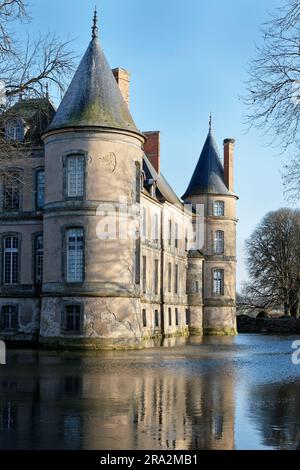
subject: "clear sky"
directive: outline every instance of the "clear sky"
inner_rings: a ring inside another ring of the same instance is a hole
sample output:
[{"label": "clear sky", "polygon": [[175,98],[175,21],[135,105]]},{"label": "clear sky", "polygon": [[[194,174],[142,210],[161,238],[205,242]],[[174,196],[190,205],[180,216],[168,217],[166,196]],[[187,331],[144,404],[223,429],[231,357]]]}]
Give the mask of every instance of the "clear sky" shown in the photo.
[{"label": "clear sky", "polygon": [[247,132],[244,123],[245,108],[240,98],[245,93],[246,67],[255,50],[255,43],[259,44],[261,40],[260,24],[267,19],[267,11],[271,11],[280,4],[280,0],[75,0],[32,0],[33,23],[22,27],[31,34],[54,30],[60,37],[74,39],[73,48],[81,55],[86,51],[91,35],[92,12],[96,2],[100,18],[100,39],[107,58],[112,68],[119,66],[128,69],[132,74],[131,97],[131,111],[137,125],[142,130],[160,130],[162,139],[162,171],[179,196],[183,194],[188,184],[207,135],[209,114],[213,112],[213,128],[221,153],[223,138],[230,137],[236,138],[235,189],[239,196],[238,209],[237,253],[238,257],[238,285],[246,279],[244,242],[265,213],[285,205],[280,171],[282,159],[278,149],[268,146],[268,139],[257,130]]}]

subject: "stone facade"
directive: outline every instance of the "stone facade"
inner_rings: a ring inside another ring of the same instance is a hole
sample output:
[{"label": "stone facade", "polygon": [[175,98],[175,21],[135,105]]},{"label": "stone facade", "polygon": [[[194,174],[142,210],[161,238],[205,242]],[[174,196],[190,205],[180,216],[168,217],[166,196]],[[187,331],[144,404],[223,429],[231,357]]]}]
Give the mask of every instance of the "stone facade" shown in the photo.
[{"label": "stone facade", "polygon": [[[1,239],[0,302],[0,338],[9,341],[33,341],[49,347],[75,347],[113,349],[142,347],[145,340],[158,337],[211,334],[236,334],[235,303],[235,270],[236,196],[233,192],[233,139],[226,139],[224,146],[224,169],[216,154],[215,145],[210,132],[188,190],[180,201],[160,172],[160,132],[141,132],[136,128],[129,111],[129,74],[123,69],[110,70],[98,42],[97,31],[93,28],[93,39],[57,112],[48,100],[22,100],[14,106],[13,120],[11,114],[2,116],[2,128],[5,136],[7,125],[24,125],[24,139],[19,139],[21,158],[4,168],[1,184],[0,235]],[[196,204],[204,209],[204,243],[195,249],[186,233],[196,228]],[[36,124],[36,115],[39,108],[47,109],[47,118],[34,141],[26,141],[30,131]],[[46,177],[42,208],[37,201],[43,188],[38,186],[38,173],[41,169]],[[223,249],[216,254],[215,232],[223,232]],[[21,182],[7,183],[7,176],[13,168]],[[211,171],[205,184],[198,184],[208,167]],[[222,203],[224,212],[215,213],[215,202]],[[210,185],[209,180],[216,175],[220,180],[217,185]]]}]

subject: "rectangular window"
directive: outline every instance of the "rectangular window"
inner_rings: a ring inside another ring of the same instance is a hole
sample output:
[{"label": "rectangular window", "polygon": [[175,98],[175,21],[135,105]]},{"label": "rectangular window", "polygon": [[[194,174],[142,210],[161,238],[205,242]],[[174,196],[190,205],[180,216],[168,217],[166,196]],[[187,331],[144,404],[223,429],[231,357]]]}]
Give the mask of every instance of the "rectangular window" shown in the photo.
[{"label": "rectangular window", "polygon": [[20,209],[20,176],[19,172],[13,171],[9,171],[5,174],[4,183],[4,210],[9,211],[15,211]]},{"label": "rectangular window", "polygon": [[82,197],[84,193],[84,155],[72,155],[67,157],[67,197]]},{"label": "rectangular window", "polygon": [[159,291],[159,282],[158,284],[159,276],[159,261],[157,260],[155,260],[154,273],[154,291],[155,295],[158,295]]},{"label": "rectangular window", "polygon": [[146,311],[144,308],[142,311],[143,327],[146,327],[147,325],[147,318]]},{"label": "rectangular window", "polygon": [[213,215],[216,216],[224,216],[224,201],[216,201],[215,200],[213,208],[214,206]]},{"label": "rectangular window", "polygon": [[223,295],[224,293],[224,271],[222,270],[214,270],[213,273],[213,293],[217,295]]},{"label": "rectangular window", "polygon": [[80,305],[70,305],[65,307],[66,321],[66,331],[70,333],[80,333],[81,327],[81,309]]},{"label": "rectangular window", "polygon": [[36,208],[38,209],[42,209],[44,208],[45,196],[45,171],[43,170],[38,170],[36,174]]},{"label": "rectangular window", "polygon": [[175,316],[176,326],[180,325],[179,324],[179,319],[178,308],[175,308]]},{"label": "rectangular window", "polygon": [[168,263],[168,292],[171,293],[171,288],[172,268],[171,263]]},{"label": "rectangular window", "polygon": [[5,237],[4,242],[4,285],[13,285],[18,284],[19,280],[19,242],[18,237],[14,236],[8,236],[10,237]]},{"label": "rectangular window", "polygon": [[143,293],[146,293],[147,283],[147,261],[146,256],[143,256],[143,284],[142,282]]},{"label": "rectangular window", "polygon": [[223,254],[224,252],[224,232],[219,230],[218,229],[215,233],[214,238],[214,250],[215,254]]},{"label": "rectangular window", "polygon": [[174,291],[176,295],[178,292],[178,266],[176,263],[175,268],[174,284]]},{"label": "rectangular window", "polygon": [[83,229],[69,229],[67,232],[67,282],[83,282],[83,250],[84,236]]},{"label": "rectangular window", "polygon": [[17,308],[18,307],[9,305],[10,306],[3,306],[2,309],[2,321],[3,329],[6,330],[16,330],[17,328]]},{"label": "rectangular window", "polygon": [[198,293],[199,291],[199,281],[194,281],[193,284],[193,293]]},{"label": "rectangular window", "polygon": [[155,319],[154,317],[155,327],[158,328],[159,326],[159,314],[158,310],[155,310],[154,315]]},{"label": "rectangular window", "polygon": [[175,223],[175,248],[178,248],[179,230],[179,228],[178,223]]},{"label": "rectangular window", "polygon": [[190,310],[188,309],[186,309],[186,325],[189,326],[190,324]]},{"label": "rectangular window", "polygon": [[154,243],[158,244],[159,240],[159,223],[158,214],[154,214],[153,225],[153,239]]},{"label": "rectangular window", "polygon": [[43,274],[43,237],[44,236],[40,235],[36,237],[35,244],[35,280],[36,284],[42,284]]},{"label": "rectangular window", "polygon": [[169,220],[168,231],[168,242],[171,247],[172,239],[172,222],[173,221]]},{"label": "rectangular window", "polygon": [[169,326],[173,325],[172,324],[172,315],[171,308],[168,308],[169,323]]}]

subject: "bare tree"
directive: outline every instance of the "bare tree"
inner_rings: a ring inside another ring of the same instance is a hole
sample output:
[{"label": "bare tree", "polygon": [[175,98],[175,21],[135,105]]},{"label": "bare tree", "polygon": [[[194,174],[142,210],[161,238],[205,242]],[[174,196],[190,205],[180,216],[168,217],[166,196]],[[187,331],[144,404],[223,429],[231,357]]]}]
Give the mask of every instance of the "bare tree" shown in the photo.
[{"label": "bare tree", "polygon": [[[75,65],[75,57],[70,48],[70,41],[62,41],[54,34],[47,33],[32,40],[28,37],[27,41],[23,42],[19,41],[15,29],[16,24],[30,21],[29,6],[27,0],[0,0],[0,176],[10,189],[13,195],[13,188],[19,184],[26,185],[26,172],[16,174],[10,170],[12,166],[22,166],[22,162],[31,157],[31,143],[26,135],[23,140],[11,138],[3,132],[8,122],[14,122],[14,119],[18,119],[19,105],[23,99],[39,99],[48,97],[48,85],[54,91],[62,94]],[[44,105],[40,107],[39,113],[45,112],[45,116],[39,116],[40,121],[48,117],[48,107]],[[23,182],[17,181],[21,176]]]},{"label": "bare tree", "polygon": [[28,3],[24,0],[0,0],[0,80],[4,86],[4,92],[5,96],[8,101],[7,105],[10,106],[14,99],[21,94],[37,97],[44,96],[47,83],[53,84],[63,93],[66,82],[74,68],[74,56],[73,52],[69,50],[70,41],[62,41],[54,34],[47,33],[33,41],[28,38],[25,46],[21,46],[16,36],[12,31],[13,24],[17,21],[31,20],[28,11]]},{"label": "bare tree", "polygon": [[300,211],[288,209],[281,209],[277,211],[268,213],[246,242],[247,258],[248,267],[250,278],[250,282],[245,286],[243,294],[243,301],[244,305],[248,303],[249,308],[259,308],[266,309],[284,306],[284,311],[286,316],[290,316],[299,317],[300,311]]},{"label": "bare tree", "polygon": [[289,146],[293,155],[293,161],[284,174],[288,197],[299,197],[299,180],[292,178],[290,170],[296,167],[298,172],[300,171],[300,141],[299,137],[300,115],[300,0],[283,0],[283,5],[270,18],[263,26],[263,42],[261,46],[257,47],[256,56],[249,64],[249,79],[247,85],[247,94],[245,101],[249,111],[247,118],[249,125],[265,130],[272,138],[274,143],[277,142],[285,151]]}]

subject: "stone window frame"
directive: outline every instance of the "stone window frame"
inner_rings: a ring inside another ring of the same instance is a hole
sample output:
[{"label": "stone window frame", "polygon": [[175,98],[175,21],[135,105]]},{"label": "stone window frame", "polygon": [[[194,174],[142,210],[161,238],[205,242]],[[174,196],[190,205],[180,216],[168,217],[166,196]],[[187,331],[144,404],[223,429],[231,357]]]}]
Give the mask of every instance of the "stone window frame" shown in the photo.
[{"label": "stone window frame", "polygon": [[[1,242],[0,263],[1,268],[0,271],[0,285],[5,287],[6,288],[14,288],[21,285],[21,270],[22,248],[22,233],[18,232],[10,231],[9,232],[5,232],[1,233],[0,238]],[[18,239],[18,282],[15,284],[4,284],[4,242],[5,238],[9,237],[13,236],[11,237],[17,237]]]},{"label": "stone window frame", "polygon": [[174,293],[177,294],[179,293],[179,265],[176,263],[174,266]]},{"label": "stone window frame", "polygon": [[[18,303],[14,302],[9,302],[7,303],[3,303],[0,308],[0,313],[1,317],[0,326],[2,332],[5,333],[15,333],[19,331],[19,326],[20,310],[20,306]],[[4,328],[4,322],[3,311],[4,307],[13,307],[16,309],[15,314],[15,318],[14,323],[15,321],[15,327],[13,328],[8,329]]]},{"label": "stone window frame", "polygon": [[39,232],[34,232],[31,237],[32,253],[32,276],[33,284],[36,285],[41,286],[42,284],[36,282],[37,278],[36,259],[36,246],[37,238],[41,236],[43,237],[43,263],[44,261],[44,235],[43,231],[37,231]]},{"label": "stone window frame", "polygon": [[[224,255],[225,251],[225,234],[224,230],[223,230],[218,229],[213,232],[213,250],[215,255]],[[218,251],[217,248],[219,242],[220,245],[222,241],[222,250]],[[217,234],[222,234],[222,238],[218,239],[217,238]]]},{"label": "stone window frame", "polygon": [[142,290],[143,294],[146,294],[147,292],[147,257],[148,256],[144,255],[142,257]]},{"label": "stone window frame", "polygon": [[[216,217],[224,217],[225,215],[225,201],[218,199],[213,201],[213,216]],[[217,204],[220,204],[222,206],[223,210],[222,209],[222,214],[216,214],[216,208]]]},{"label": "stone window frame", "polygon": [[190,308],[186,308],[185,311],[185,322],[186,326],[190,326],[191,320],[191,315]]},{"label": "stone window frame", "polygon": [[2,178],[2,212],[5,214],[18,214],[22,212],[23,210],[23,200],[24,194],[22,180],[24,181],[24,169],[19,167],[8,167],[6,168],[5,169],[5,173],[14,172],[18,173],[19,183],[18,181],[19,191],[19,205],[18,209],[11,209],[5,208],[5,189],[6,191],[5,174]]},{"label": "stone window frame", "polygon": [[[215,297],[221,297],[225,295],[225,269],[222,267],[215,267],[211,269],[212,279],[212,295]],[[217,270],[218,271],[222,272],[222,286],[221,293],[219,293],[215,292],[214,285],[214,274]]]},{"label": "stone window frame", "polygon": [[136,231],[135,235],[134,246],[134,276],[135,284],[139,286],[140,284],[141,278],[140,280],[141,275],[140,270],[141,272],[141,247],[140,232]]},{"label": "stone window frame", "polygon": [[[86,182],[87,180],[87,169],[88,165],[87,165],[89,154],[86,150],[78,149],[70,150],[62,154],[63,176],[63,196],[65,201],[85,201],[87,196],[86,192],[87,186]],[[84,162],[83,179],[84,177],[83,186],[83,194],[80,196],[68,196],[68,167],[67,165],[68,161],[68,157],[72,156],[82,156]]]},{"label": "stone window frame", "polygon": [[154,294],[157,295],[159,294],[159,259],[157,258],[155,258],[154,263]]},{"label": "stone window frame", "polygon": [[[62,302],[61,319],[61,334],[65,336],[82,336],[84,331],[84,303],[79,301],[70,300],[70,301],[66,300]],[[71,307],[75,306],[80,308],[80,328],[79,332],[73,331],[69,331],[66,329],[67,325],[67,313],[66,311],[67,307]]]},{"label": "stone window frame", "polygon": [[44,172],[45,178],[46,180],[46,175],[45,168],[44,166],[40,166],[33,169],[33,180],[34,184],[33,199],[33,206],[35,210],[35,211],[39,212],[44,210],[45,204],[45,194],[44,197],[44,207],[39,207],[38,204],[38,173],[42,171]]},{"label": "stone window frame", "polygon": [[[86,232],[87,230],[85,224],[76,223],[78,224],[72,224],[62,225],[61,229],[62,251],[61,266],[62,277],[64,284],[69,285],[81,287],[84,283],[86,278],[86,238],[87,240]],[[67,276],[67,235],[68,231],[75,229],[83,229],[83,265],[82,280],[73,282],[68,281]]]}]

